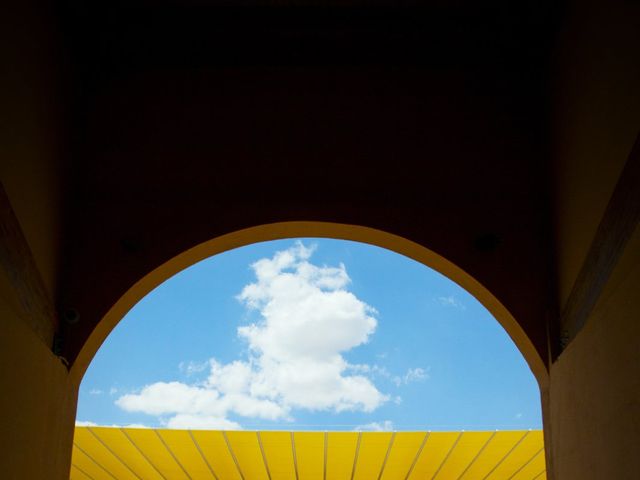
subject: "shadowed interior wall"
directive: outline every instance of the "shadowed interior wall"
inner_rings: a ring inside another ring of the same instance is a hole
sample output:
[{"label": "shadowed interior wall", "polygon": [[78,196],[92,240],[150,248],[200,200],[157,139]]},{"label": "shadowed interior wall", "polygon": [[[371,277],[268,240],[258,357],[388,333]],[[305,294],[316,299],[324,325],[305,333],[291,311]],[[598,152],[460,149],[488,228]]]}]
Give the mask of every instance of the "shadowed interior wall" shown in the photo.
[{"label": "shadowed interior wall", "polygon": [[637,293],[640,280],[640,230],[637,230],[593,313],[587,324],[554,364],[551,370],[549,419],[545,426],[551,425],[550,446],[556,479],[588,478],[632,478],[640,469],[640,460],[637,455],[640,433],[640,323],[638,319],[640,308],[640,298]]},{"label": "shadowed interior wall", "polygon": [[[37,283],[42,284],[46,297],[55,298],[61,266],[61,222],[63,211],[60,199],[61,181],[61,147],[64,142],[63,92],[60,83],[60,67],[62,62],[54,10],[47,5],[22,2],[9,6],[2,6],[0,16],[0,48],[2,63],[0,70],[0,179],[11,205],[2,202],[0,297],[0,451],[1,477],[12,480],[67,478],[78,387],[72,384],[67,368],[52,351],[52,337],[43,332],[51,332],[55,326],[40,329],[38,334],[32,327],[35,323],[46,327],[53,318],[32,318],[33,299],[20,280],[25,264],[8,255],[6,248],[25,246],[34,265]],[[6,231],[7,207],[14,212],[25,241],[25,245]]]},{"label": "shadowed interior wall", "polygon": [[[580,3],[574,6],[575,15],[561,31],[562,42],[556,59],[559,71],[564,73],[556,85],[555,162],[555,222],[559,304],[564,307],[582,266],[620,174],[640,129],[640,63],[637,50],[640,44],[640,6],[626,2],[605,5],[599,2]],[[552,366],[550,372],[549,409],[545,426],[556,479],[634,478],[640,470],[640,458],[637,453],[640,442],[640,306],[638,294],[640,275],[640,231],[637,227],[585,326]]]}]

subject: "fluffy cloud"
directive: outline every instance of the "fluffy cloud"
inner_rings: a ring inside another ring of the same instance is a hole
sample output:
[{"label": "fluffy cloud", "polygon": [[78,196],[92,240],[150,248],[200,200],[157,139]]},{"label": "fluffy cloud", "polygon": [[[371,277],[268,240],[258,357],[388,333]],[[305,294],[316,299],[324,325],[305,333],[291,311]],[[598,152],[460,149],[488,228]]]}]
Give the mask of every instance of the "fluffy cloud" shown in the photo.
[{"label": "fluffy cloud", "polygon": [[180,362],[179,369],[188,376],[189,376],[205,371],[209,367],[209,362],[206,361],[202,362],[197,362],[191,361],[189,362]]},{"label": "fluffy cloud", "polygon": [[287,416],[287,411],[280,405],[267,399],[256,398],[241,392],[223,394],[208,384],[200,386],[187,385],[179,382],[159,382],[143,388],[140,393],[123,395],[115,402],[119,407],[130,412],[141,412],[156,416],[171,416],[167,422],[167,426],[177,428],[186,428],[186,424],[193,428],[213,428],[209,425],[223,425],[230,427],[238,428],[237,424],[225,420],[229,413],[234,413],[241,416],[274,420],[283,418]]},{"label": "fluffy cloud", "polygon": [[425,369],[417,367],[419,368],[409,368],[406,373],[402,376],[394,376],[392,380],[398,386],[405,385],[413,382],[422,381],[428,379],[429,375]]},{"label": "fluffy cloud", "polygon": [[428,372],[431,368],[424,369],[419,367],[415,368],[409,368],[404,375],[393,375],[386,367],[382,367],[376,364],[372,365],[366,364],[349,364],[348,368],[350,371],[367,374],[380,376],[389,380],[398,387],[414,382],[422,381],[429,378]]},{"label": "fluffy cloud", "polygon": [[141,424],[134,424],[120,425],[116,424],[106,425],[101,425],[94,422],[88,421],[82,421],[76,420],[75,426],[80,427],[99,427],[122,428],[149,428],[148,426]]},{"label": "fluffy cloud", "polygon": [[84,427],[88,427],[99,426],[95,423],[90,421],[82,421],[76,420],[75,425],[75,426]]},{"label": "fluffy cloud", "polygon": [[357,426],[353,431],[371,431],[375,432],[386,431],[391,431],[395,428],[393,422],[389,420],[386,420],[382,422],[374,422],[364,425]]},{"label": "fluffy cloud", "polygon": [[190,429],[195,430],[200,429],[223,430],[238,430],[242,427],[236,422],[231,421],[225,418],[221,418],[198,415],[190,414],[178,414],[171,418],[166,423],[166,428],[179,429]]},{"label": "fluffy cloud", "polygon": [[437,297],[437,300],[442,306],[447,307],[457,308],[462,310],[466,309],[465,308],[464,304],[453,295],[443,296]]},{"label": "fluffy cloud", "polygon": [[313,250],[298,242],[293,247],[252,264],[257,281],[244,287],[237,298],[249,309],[258,313],[258,321],[238,328],[238,336],[247,342],[249,349],[248,359],[225,364],[210,359],[208,379],[197,386],[176,382],[160,382],[144,387],[139,393],[124,395],[117,400],[117,405],[128,411],[170,417],[166,422],[167,426],[178,428],[239,428],[238,424],[227,419],[228,415],[275,420],[290,420],[292,409],[341,412],[346,410],[371,412],[388,400],[365,375],[368,366],[351,367],[343,357],[344,353],[367,342],[376,329],[375,310],[347,290],[350,279],[343,264],[337,267],[317,266],[309,262]]}]

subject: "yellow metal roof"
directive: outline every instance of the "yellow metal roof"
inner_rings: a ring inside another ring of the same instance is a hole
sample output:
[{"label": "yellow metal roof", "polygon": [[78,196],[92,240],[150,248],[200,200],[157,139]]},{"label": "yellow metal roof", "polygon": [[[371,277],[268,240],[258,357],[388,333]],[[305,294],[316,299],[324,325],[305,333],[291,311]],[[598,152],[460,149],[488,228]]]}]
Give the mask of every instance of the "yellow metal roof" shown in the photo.
[{"label": "yellow metal roof", "polygon": [[398,432],[362,432],[204,431],[94,427],[76,427],[70,480],[148,480],[374,480],[546,480],[542,431]]}]

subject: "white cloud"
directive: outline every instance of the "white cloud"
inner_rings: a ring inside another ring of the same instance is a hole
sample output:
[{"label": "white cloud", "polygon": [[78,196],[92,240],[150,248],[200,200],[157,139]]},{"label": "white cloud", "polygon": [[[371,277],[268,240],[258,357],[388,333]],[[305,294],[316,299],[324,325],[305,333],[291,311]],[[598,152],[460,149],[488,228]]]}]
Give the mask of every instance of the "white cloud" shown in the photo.
[{"label": "white cloud", "polygon": [[120,425],[116,424],[106,425],[101,425],[94,422],[88,421],[82,421],[76,420],[75,426],[80,427],[99,427],[122,428],[151,428],[145,425],[136,423],[134,424]]},{"label": "white cloud", "polygon": [[417,381],[420,381],[428,379],[429,375],[425,369],[417,367],[419,368],[410,368],[407,372],[403,378],[405,384]]},{"label": "white cloud", "polygon": [[179,370],[189,376],[205,371],[210,366],[208,361],[197,362],[191,361],[189,362],[180,362],[179,366]]},{"label": "white cloud", "polygon": [[[227,419],[229,413],[244,417],[289,421],[293,409],[340,412],[346,410],[371,412],[388,400],[388,396],[380,392],[364,373],[382,373],[381,367],[364,365],[349,365],[342,354],[366,343],[377,327],[376,311],[347,290],[350,280],[344,265],[333,267],[312,265],[309,261],[314,249],[297,242],[293,247],[276,253],[272,258],[264,258],[251,265],[257,280],[244,287],[237,297],[247,308],[259,313],[258,321],[238,328],[238,336],[249,344],[248,359],[224,364],[212,359],[208,362],[209,376],[204,382],[194,385],[177,382],[160,382],[145,386],[139,393],[121,396],[115,403],[129,412],[141,412],[156,416],[172,415],[166,424],[171,427],[194,425],[239,428],[238,424]],[[200,364],[181,364],[181,370],[188,372],[201,368]]]},{"label": "white cloud", "polygon": [[102,390],[98,389],[91,389],[89,392],[90,395],[95,395],[93,396],[102,395],[104,392]]},{"label": "white cloud", "polygon": [[375,432],[386,431],[393,431],[394,426],[393,422],[389,420],[386,420],[382,422],[373,422],[368,424],[357,426],[353,431],[371,431]]},{"label": "white cloud", "polygon": [[406,385],[410,383],[419,381],[423,381],[429,378],[428,372],[429,368],[425,369],[417,367],[418,368],[409,368],[406,373],[402,376],[395,376],[391,379],[398,387],[402,385]]},{"label": "white cloud", "polygon": [[211,414],[224,412],[221,408],[215,409],[218,404],[219,394],[215,391],[188,385],[178,382],[159,382],[144,387],[140,393],[123,395],[116,400],[116,405],[127,411],[134,412],[138,411],[157,416],[188,411],[193,412],[206,412]]},{"label": "white cloud", "polygon": [[241,426],[236,422],[231,421],[224,418],[217,418],[200,415],[186,414],[178,414],[171,418],[166,424],[166,428],[177,429],[189,429],[194,430],[201,429],[224,430],[240,430]]},{"label": "white cloud", "polygon": [[366,364],[348,364],[348,370],[358,373],[365,374],[376,375],[387,379],[392,378],[392,375],[386,367],[382,367],[376,364],[372,365]]},{"label": "white cloud", "polygon": [[76,420],[75,425],[75,426],[84,427],[88,427],[99,426],[95,423],[90,421],[80,421]]},{"label": "white cloud", "polygon": [[209,385],[201,386],[193,386],[178,382],[159,382],[144,387],[140,393],[125,395],[116,400],[116,404],[125,411],[134,412],[141,412],[156,416],[173,415],[177,417],[175,421],[169,420],[167,425],[172,425],[176,422],[184,423],[190,421],[200,424],[206,422],[223,422],[229,413],[233,413],[243,416],[274,420],[286,417],[287,411],[276,403],[267,399],[254,398],[242,393],[230,393],[222,396],[219,391]]},{"label": "white cloud", "polygon": [[114,387],[111,387],[109,391],[109,395],[115,395],[118,391],[118,389]]},{"label": "white cloud", "polygon": [[406,377],[409,381],[418,380],[428,379],[430,375],[426,372],[431,369],[430,368],[429,366],[426,370],[418,367],[418,368],[409,369],[407,372]]},{"label": "white cloud", "polygon": [[465,308],[464,304],[453,295],[443,296],[437,297],[437,300],[442,306],[456,308],[464,310]]},{"label": "white cloud", "polygon": [[364,364],[349,364],[348,369],[354,372],[364,374],[375,375],[389,380],[397,386],[405,385],[412,382],[425,380],[429,378],[428,372],[430,367],[426,369],[420,368],[409,368],[404,375],[394,375],[384,366]]}]

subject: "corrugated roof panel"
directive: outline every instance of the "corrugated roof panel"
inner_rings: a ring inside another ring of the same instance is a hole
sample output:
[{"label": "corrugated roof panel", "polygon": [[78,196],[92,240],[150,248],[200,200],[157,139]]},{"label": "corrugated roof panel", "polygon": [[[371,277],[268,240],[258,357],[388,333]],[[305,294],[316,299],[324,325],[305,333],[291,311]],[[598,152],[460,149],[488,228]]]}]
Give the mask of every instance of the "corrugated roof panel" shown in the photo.
[{"label": "corrugated roof panel", "polygon": [[396,434],[393,445],[390,451],[384,471],[382,476],[382,480],[403,480],[405,479],[418,452],[422,444],[426,437],[426,432],[402,432]]},{"label": "corrugated roof panel", "polygon": [[201,453],[196,446],[189,432],[184,430],[158,430],[158,433],[166,445],[175,457],[177,461],[185,470],[190,477],[205,480],[214,480],[215,478]]},{"label": "corrugated roof panel", "polygon": [[544,472],[546,468],[545,460],[545,456],[543,452],[540,452],[528,460],[525,465],[524,463],[511,480],[531,480],[535,478],[537,480],[546,480],[546,473],[542,473],[542,475],[536,477],[540,472]]},{"label": "corrugated roof panel", "polygon": [[272,480],[290,480],[295,479],[295,474],[291,436],[291,432],[266,431],[268,432],[260,432],[260,437],[267,461]]},{"label": "corrugated roof panel", "polygon": [[470,432],[403,432],[394,434],[390,432],[301,432],[203,431],[128,429],[101,427],[76,427],[70,478],[74,480],[185,480],[292,480],[296,479],[296,464],[299,480],[353,480],[369,480],[428,480],[546,480],[542,431]]},{"label": "corrugated roof panel", "polygon": [[364,432],[362,435],[354,477],[355,480],[377,480],[388,451],[393,434],[390,432]]},{"label": "corrugated roof panel", "polygon": [[294,435],[297,465],[299,476],[299,480],[323,480],[324,474],[324,432],[295,432]]},{"label": "corrugated roof panel", "polygon": [[226,434],[230,447],[238,462],[243,475],[246,480],[267,480],[268,476],[259,444],[256,432],[242,431],[228,431]]},{"label": "corrugated roof panel", "polygon": [[513,447],[522,439],[526,432],[520,431],[498,431],[487,446],[478,457],[470,468],[466,472],[461,480],[468,480],[483,479],[493,471],[499,463],[503,461]]},{"label": "corrugated roof panel", "polygon": [[157,472],[149,462],[131,442],[121,429],[104,427],[91,427],[91,430],[112,452],[138,476],[146,480],[162,480],[162,476]]},{"label": "corrugated roof panel", "polygon": [[91,477],[90,477],[77,468],[77,467],[73,465],[71,466],[70,475],[70,480],[91,480]]},{"label": "corrugated roof panel", "polygon": [[113,480],[113,478],[99,463],[99,459],[95,461],[88,456],[77,447],[73,446],[72,460],[74,465],[86,475],[95,480]]},{"label": "corrugated roof panel", "polygon": [[234,461],[229,452],[224,438],[222,432],[218,431],[201,431],[193,430],[192,434],[207,461],[211,466],[219,480],[241,480],[241,478]]},{"label": "corrugated roof panel", "polygon": [[118,480],[137,480],[136,476],[114,455],[104,445],[88,428],[75,428],[74,441],[84,452],[97,461]]},{"label": "corrugated roof panel", "polygon": [[178,480],[189,480],[184,471],[176,461],[162,441],[158,433],[152,429],[135,429],[125,428],[123,431],[147,459],[152,465],[163,477]]},{"label": "corrugated roof panel", "polygon": [[460,432],[431,432],[409,477],[412,480],[417,480],[430,479],[436,474],[438,470],[460,435]]},{"label": "corrugated roof panel", "polygon": [[526,432],[524,437],[520,440],[506,458],[503,459],[487,479],[497,480],[503,478],[509,478],[523,465],[537,453],[544,444],[542,436],[542,432]]},{"label": "corrugated roof panel", "polygon": [[440,469],[435,480],[455,480],[459,478],[472,463],[478,454],[489,439],[491,439],[495,432],[464,432]]},{"label": "corrugated roof panel", "polygon": [[327,473],[327,479],[334,480],[350,480],[352,474],[358,440],[358,435],[351,432],[328,432]]}]

